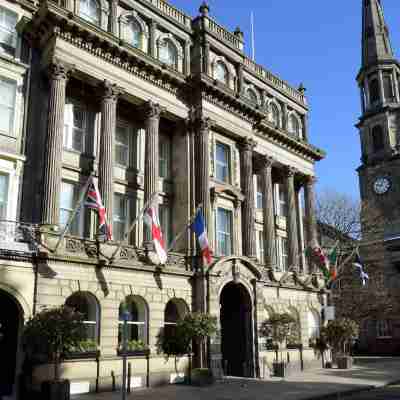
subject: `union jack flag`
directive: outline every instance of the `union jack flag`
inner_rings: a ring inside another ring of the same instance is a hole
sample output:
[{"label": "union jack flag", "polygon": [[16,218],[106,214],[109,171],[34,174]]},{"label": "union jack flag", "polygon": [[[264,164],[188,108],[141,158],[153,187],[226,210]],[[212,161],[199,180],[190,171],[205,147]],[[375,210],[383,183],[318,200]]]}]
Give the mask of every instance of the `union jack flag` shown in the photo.
[{"label": "union jack flag", "polygon": [[97,180],[93,177],[89,177],[89,183],[85,202],[85,206],[97,211],[99,219],[99,233],[104,236],[108,240],[112,240],[112,233],[110,227],[107,223],[106,214],[106,209],[103,204],[101,198],[100,193],[98,189]]}]

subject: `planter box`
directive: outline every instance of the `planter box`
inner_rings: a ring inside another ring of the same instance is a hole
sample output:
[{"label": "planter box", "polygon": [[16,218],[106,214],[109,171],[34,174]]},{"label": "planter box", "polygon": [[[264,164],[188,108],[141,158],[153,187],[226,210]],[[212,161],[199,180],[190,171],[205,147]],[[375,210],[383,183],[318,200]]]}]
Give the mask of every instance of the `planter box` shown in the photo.
[{"label": "planter box", "polygon": [[214,378],[210,369],[203,368],[203,369],[197,368],[199,369],[194,369],[191,374],[191,384],[195,386],[205,386],[212,385],[214,382]]},{"label": "planter box", "polygon": [[65,360],[85,359],[94,359],[99,357],[100,356],[100,352],[98,351],[90,351],[86,352],[73,352],[65,356]]},{"label": "planter box", "polygon": [[[124,353],[128,357],[140,357],[138,356],[144,357],[148,357],[150,353],[150,350],[148,349],[144,349],[146,350],[128,350]],[[122,350],[118,350],[117,352],[118,356],[122,356],[124,355],[123,351]]]},{"label": "planter box", "polygon": [[61,381],[46,381],[42,383],[41,390],[41,400],[70,400],[70,380],[63,380]]},{"label": "planter box", "polygon": [[284,362],[273,362],[273,375],[277,377],[281,377],[284,378],[286,374],[286,363]]},{"label": "planter box", "polygon": [[351,369],[352,367],[352,358],[348,356],[344,356],[340,357],[337,357],[337,363],[338,369]]}]

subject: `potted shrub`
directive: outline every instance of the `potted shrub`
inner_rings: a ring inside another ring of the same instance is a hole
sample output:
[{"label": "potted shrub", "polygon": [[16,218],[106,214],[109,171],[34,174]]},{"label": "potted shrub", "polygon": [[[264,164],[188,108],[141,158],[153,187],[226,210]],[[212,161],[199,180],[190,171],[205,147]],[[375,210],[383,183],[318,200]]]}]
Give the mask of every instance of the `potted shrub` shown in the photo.
[{"label": "potted shrub", "polygon": [[60,365],[65,356],[70,353],[71,349],[77,347],[85,338],[85,328],[83,322],[83,315],[64,305],[59,307],[48,309],[44,309],[33,316],[26,324],[23,335],[23,339],[25,344],[26,356],[37,361],[39,360],[53,363],[54,367],[54,380],[43,382],[41,392],[41,399],[46,400],[68,400],[70,397],[70,385],[69,380],[60,380]]},{"label": "potted shrub", "polygon": [[287,313],[276,313],[262,323],[260,331],[260,335],[271,341],[272,339],[273,347],[275,350],[275,359],[273,363],[273,376],[285,377],[286,369],[286,364],[283,358],[281,347],[286,341],[296,321],[295,321],[294,317]]},{"label": "potted shrub", "polygon": [[358,334],[358,326],[356,322],[348,318],[336,319],[338,320],[329,321],[326,327],[322,328],[321,333],[332,348],[333,352],[333,357],[337,364],[338,368],[343,369],[351,368],[352,364],[352,359],[349,355],[350,343]]}]

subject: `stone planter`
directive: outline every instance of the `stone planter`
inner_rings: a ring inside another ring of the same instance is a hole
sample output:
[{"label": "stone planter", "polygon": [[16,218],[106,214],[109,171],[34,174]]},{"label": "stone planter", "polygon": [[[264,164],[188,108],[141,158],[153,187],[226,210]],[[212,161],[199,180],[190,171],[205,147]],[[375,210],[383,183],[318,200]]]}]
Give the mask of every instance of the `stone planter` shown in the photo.
[{"label": "stone planter", "polygon": [[337,357],[337,363],[338,369],[351,369],[352,367],[352,358],[349,356],[341,356]]},{"label": "stone planter", "polygon": [[214,378],[210,369],[204,368],[196,368],[198,369],[193,369],[191,375],[191,384],[195,386],[205,386],[212,385],[214,382]]},{"label": "stone planter", "polygon": [[41,400],[70,400],[70,380],[61,380],[59,381],[46,381],[42,383],[41,390]]},{"label": "stone planter", "polygon": [[285,362],[275,362],[277,361],[273,362],[273,375],[277,377],[281,377],[284,378],[286,374],[286,366]]}]

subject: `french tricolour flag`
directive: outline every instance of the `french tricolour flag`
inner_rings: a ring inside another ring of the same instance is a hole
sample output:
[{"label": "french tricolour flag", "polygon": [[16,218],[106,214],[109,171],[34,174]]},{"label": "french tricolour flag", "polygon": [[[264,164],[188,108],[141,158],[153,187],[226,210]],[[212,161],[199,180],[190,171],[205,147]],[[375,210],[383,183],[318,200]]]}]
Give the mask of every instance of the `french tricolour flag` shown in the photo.
[{"label": "french tricolour flag", "polygon": [[199,245],[201,249],[201,253],[207,264],[210,265],[212,261],[212,252],[208,241],[203,214],[201,209],[199,209],[192,224],[191,223],[191,228],[195,233],[198,239]]}]

